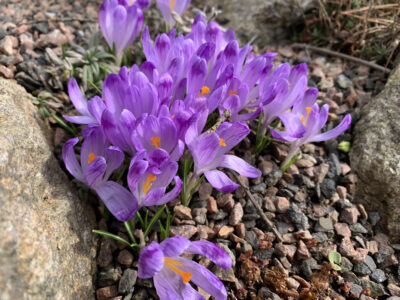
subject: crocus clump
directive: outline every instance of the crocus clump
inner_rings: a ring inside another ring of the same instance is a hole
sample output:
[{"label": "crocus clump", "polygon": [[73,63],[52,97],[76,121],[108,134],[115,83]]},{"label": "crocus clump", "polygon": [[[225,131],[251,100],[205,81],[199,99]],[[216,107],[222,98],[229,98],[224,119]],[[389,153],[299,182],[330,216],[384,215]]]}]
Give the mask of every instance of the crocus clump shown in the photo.
[{"label": "crocus clump", "polygon": [[[100,94],[87,101],[74,78],[69,81],[68,90],[72,103],[81,115],[64,117],[70,122],[85,125],[82,131],[83,138],[79,163],[73,148],[80,140],[76,137],[67,141],[63,148],[63,157],[67,170],[96,193],[111,213],[119,220],[125,222],[135,217],[139,209],[167,204],[181,196],[182,203],[187,204],[204,177],[213,187],[223,192],[232,192],[239,186],[225,173],[228,168],[246,177],[256,178],[262,175],[260,171],[234,153],[234,149],[250,134],[249,121],[259,118],[259,132],[263,135],[269,134],[274,138],[291,144],[285,163],[290,161],[303,143],[324,141],[335,137],[347,130],[352,119],[348,114],[337,127],[324,133],[320,133],[327,121],[329,106],[316,104],[318,89],[307,87],[307,65],[302,64],[292,67],[286,62],[274,68],[275,53],[266,53],[256,57],[250,45],[240,47],[232,30],[223,31],[215,21],[208,22],[200,15],[195,18],[190,34],[177,35],[175,29],[157,36],[152,41],[148,27],[143,31],[142,44],[146,60],[141,65],[123,66],[117,74],[110,74],[105,79]],[[217,299],[226,299],[227,295],[223,284],[207,269],[183,256],[181,254],[202,254],[221,267],[230,269],[232,261],[222,249],[207,241],[192,242],[179,236],[158,243],[154,242],[140,250],[138,274],[142,278],[153,278],[160,299],[204,299],[188,282],[194,283]],[[100,10],[100,25],[110,47],[114,47],[118,57],[139,33],[143,22],[142,9],[149,7],[149,1],[105,0]],[[168,26],[175,22],[171,12],[182,13],[190,1],[157,0]]]},{"label": "crocus clump", "polygon": [[138,277],[143,278],[153,278],[157,293],[161,300],[166,300],[205,299],[202,295],[191,286],[190,282],[192,282],[218,300],[223,300],[227,298],[226,290],[222,282],[211,272],[203,266],[189,259],[182,256],[182,254],[200,254],[205,256],[221,268],[228,269],[232,267],[232,261],[228,254],[218,246],[213,243],[206,241],[198,241],[192,242],[181,236],[168,238],[159,244],[154,242],[142,249],[139,257],[138,272]]}]

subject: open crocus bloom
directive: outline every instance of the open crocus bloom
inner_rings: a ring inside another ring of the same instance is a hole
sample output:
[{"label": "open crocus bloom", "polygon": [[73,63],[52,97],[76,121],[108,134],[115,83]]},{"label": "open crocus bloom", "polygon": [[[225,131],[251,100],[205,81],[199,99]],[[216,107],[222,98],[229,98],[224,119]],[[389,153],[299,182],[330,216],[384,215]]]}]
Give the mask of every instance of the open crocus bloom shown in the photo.
[{"label": "open crocus bloom", "polygon": [[172,119],[168,117],[159,117],[159,118],[150,115],[145,117],[137,126],[132,135],[132,139],[137,151],[144,150],[149,153],[156,149],[160,148],[165,150],[169,153],[171,161],[177,161],[183,153],[185,145],[182,141],[178,139],[178,133],[175,125]]},{"label": "open crocus bloom", "polygon": [[[304,105],[296,108],[295,112],[291,112],[285,113],[280,116],[279,117],[285,127],[285,131],[277,131],[271,128],[271,134],[274,138],[292,143],[289,151],[288,156],[282,165],[284,165],[290,161],[292,157],[296,154],[300,146],[306,143],[313,142],[319,142],[328,140],[336,137],[348,129],[351,124],[351,117],[348,113],[343,119],[338,126],[331,130],[320,134],[319,133],[326,123],[328,119],[329,106],[326,104],[320,110],[319,105],[315,103],[311,106],[304,107]],[[311,103],[313,102],[312,98],[314,98],[315,90],[310,89],[306,95],[305,99]]]},{"label": "open crocus bloom", "polygon": [[114,170],[116,170],[122,163],[124,158],[124,154],[118,147],[112,146],[106,147],[107,143],[99,126],[90,126],[85,128],[84,134],[85,139],[82,145],[80,156],[81,162],[79,163],[77,159],[73,148],[78,142],[78,138],[74,138],[67,141],[63,147],[62,155],[67,169],[75,178],[84,183],[97,192],[99,196],[112,214],[120,221],[126,221],[132,218],[137,213],[138,204],[130,192],[115,182],[108,180]]},{"label": "open crocus bloom", "polygon": [[218,170],[217,167],[229,168],[234,170],[243,176],[254,178],[261,176],[261,171],[255,168],[240,158],[234,155],[225,155],[235,146],[249,134],[249,128],[245,123],[239,122],[228,123],[224,121],[215,132],[206,132],[193,139],[188,146],[192,154],[194,161],[194,170],[195,176],[199,176],[203,173],[211,185],[215,188],[224,192],[233,192],[238,186],[226,174]]},{"label": "open crocus bloom", "polygon": [[175,24],[175,20],[172,15],[172,12],[176,12],[178,15],[182,15],[190,3],[190,0],[157,0],[157,4],[162,14],[167,25],[172,26]]},{"label": "open crocus bloom", "polygon": [[[182,186],[182,182],[178,176],[175,176],[178,169],[178,164],[174,161],[170,161],[169,153],[159,147],[148,154],[144,151],[140,151],[133,157],[130,165],[127,179],[129,187],[134,197],[138,203],[139,207],[158,205],[162,205],[176,198],[180,193]],[[166,194],[166,187],[171,183],[173,178],[175,182],[175,187]],[[146,156],[147,160],[144,159]]]},{"label": "open crocus bloom", "polygon": [[105,0],[101,6],[99,14],[99,22],[103,35],[111,49],[115,46],[116,55],[118,59],[118,63],[125,48],[133,42],[139,34],[143,24],[143,15],[142,11],[137,4],[132,2],[132,5],[125,0]]},{"label": "open crocus bloom", "polygon": [[155,287],[161,300],[180,300],[203,299],[205,298],[190,285],[189,281],[191,281],[218,300],[223,300],[227,298],[226,290],[222,282],[211,272],[206,268],[201,265],[181,256],[183,254],[199,254],[204,255],[220,267],[227,269],[232,268],[232,261],[228,254],[216,244],[206,241],[198,241],[192,242],[180,236],[176,236],[165,240],[159,244],[154,242],[141,250],[139,258],[138,275],[141,278],[149,278],[153,277]]}]

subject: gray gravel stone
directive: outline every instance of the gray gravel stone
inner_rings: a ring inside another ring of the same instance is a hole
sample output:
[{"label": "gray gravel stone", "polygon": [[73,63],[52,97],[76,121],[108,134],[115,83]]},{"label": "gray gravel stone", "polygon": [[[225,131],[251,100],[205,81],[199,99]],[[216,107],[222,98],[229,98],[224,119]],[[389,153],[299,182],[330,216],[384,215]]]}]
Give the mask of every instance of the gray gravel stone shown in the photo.
[{"label": "gray gravel stone", "polygon": [[308,218],[307,217],[301,210],[298,206],[298,205],[292,202],[289,209],[288,209],[287,213],[289,217],[294,224],[297,228],[299,230],[308,230],[309,228]]},{"label": "gray gravel stone", "polygon": [[120,280],[118,288],[118,292],[123,294],[125,293],[132,292],[132,290],[136,282],[137,278],[137,271],[129,268],[125,270]]},{"label": "gray gravel stone", "polygon": [[320,218],[319,218],[317,222],[315,227],[315,231],[322,232],[332,231],[333,229],[333,223],[331,218],[327,217],[328,218],[322,217]]},{"label": "gray gravel stone", "polygon": [[345,89],[346,89],[350,88],[353,84],[351,80],[343,74],[340,74],[337,79],[336,81],[340,88]]},{"label": "gray gravel stone", "polygon": [[387,280],[387,278],[384,272],[380,269],[376,269],[370,276],[372,280],[378,283],[381,283]]},{"label": "gray gravel stone", "polygon": [[255,185],[251,187],[251,191],[257,193],[263,193],[265,190],[267,186],[265,183],[261,183],[256,185]]},{"label": "gray gravel stone", "polygon": [[253,250],[259,249],[258,248],[259,244],[257,236],[253,231],[246,231],[245,238],[246,241],[252,246]]},{"label": "gray gravel stone", "polygon": [[361,279],[360,281],[360,285],[361,285],[363,289],[369,288],[371,292],[370,297],[377,297],[385,295],[385,290],[383,286],[383,285],[374,282],[366,279]]},{"label": "gray gravel stone", "polygon": [[354,223],[356,224],[353,224],[349,226],[351,231],[356,233],[360,233],[364,234],[368,233],[368,230],[363,226],[359,223]]},{"label": "gray gravel stone", "polygon": [[264,299],[279,300],[281,299],[278,295],[272,292],[267,288],[265,287],[261,287],[258,292],[257,295],[260,299]]},{"label": "gray gravel stone", "polygon": [[328,199],[330,199],[336,192],[336,184],[334,180],[327,178],[325,178],[321,184],[320,187],[322,194]]},{"label": "gray gravel stone", "polygon": [[275,186],[282,177],[283,174],[281,170],[275,170],[273,171],[265,177],[265,183],[269,186]]},{"label": "gray gravel stone", "polygon": [[342,256],[341,260],[341,264],[340,265],[342,269],[342,272],[348,272],[352,270],[353,269],[353,265],[351,261],[347,258],[343,256]]},{"label": "gray gravel stone", "polygon": [[253,256],[257,257],[257,259],[261,261],[265,261],[270,258],[271,258],[274,251],[274,249],[270,249],[266,250],[256,250],[253,254]]}]

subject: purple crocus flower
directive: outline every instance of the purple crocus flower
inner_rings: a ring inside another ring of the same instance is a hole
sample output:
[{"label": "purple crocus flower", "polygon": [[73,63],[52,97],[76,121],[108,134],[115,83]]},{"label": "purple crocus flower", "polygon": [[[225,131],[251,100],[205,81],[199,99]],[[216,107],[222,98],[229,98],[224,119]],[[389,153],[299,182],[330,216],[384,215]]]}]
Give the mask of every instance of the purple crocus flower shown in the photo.
[{"label": "purple crocus flower", "polygon": [[[280,116],[279,117],[285,127],[285,131],[278,131],[271,128],[271,134],[274,138],[292,143],[289,150],[288,156],[282,164],[284,166],[295,156],[300,146],[306,143],[313,142],[319,142],[328,140],[336,137],[348,129],[351,124],[351,115],[347,114],[343,119],[338,126],[333,129],[323,133],[319,133],[326,123],[328,119],[329,105],[324,105],[320,111],[319,105],[315,103],[311,106],[298,105],[294,111],[285,113]],[[306,98],[308,101],[312,103],[315,96],[309,95],[316,92],[312,89],[310,93]]]},{"label": "purple crocus flower", "polygon": [[[178,165],[175,161],[171,161],[168,153],[159,147],[148,154],[144,151],[140,151],[133,157],[129,168],[127,182],[128,180],[128,185],[135,199],[140,207],[158,205],[162,205],[171,201],[179,195],[182,187],[182,182],[178,176],[175,176],[178,169]],[[171,183],[173,178],[175,182],[175,187],[166,194],[166,187]]]},{"label": "purple crocus flower", "polygon": [[169,153],[171,161],[177,161],[183,153],[185,145],[182,140],[178,139],[178,131],[172,119],[168,117],[157,117],[149,115],[144,117],[142,121],[137,126],[132,135],[132,139],[137,151],[144,150],[148,153],[160,148],[165,150]]},{"label": "purple crocus flower", "polygon": [[102,112],[101,122],[104,132],[111,143],[119,147],[126,152],[132,155],[136,153],[136,149],[131,138],[132,133],[140,119],[146,114],[157,115],[159,109],[160,101],[157,90],[154,86],[142,72],[138,71],[137,67],[133,66],[128,74],[125,66],[120,70],[120,74],[110,74],[105,80],[103,86],[103,93],[105,100],[106,109]]},{"label": "purple crocus flower", "polygon": [[68,84],[68,92],[69,96],[77,111],[81,113],[81,116],[70,116],[62,115],[66,120],[72,123],[81,124],[100,124],[101,116],[105,108],[105,105],[101,98],[97,96],[94,97],[89,101],[86,100],[75,79],[70,77]]},{"label": "purple crocus flower", "polygon": [[302,101],[307,87],[307,65],[303,63],[292,68],[289,73],[289,64],[284,64],[277,68],[265,81],[262,85],[261,91],[262,95],[260,96],[264,104],[263,109],[263,130],[264,132],[271,123],[282,114],[288,110],[297,102]]},{"label": "purple crocus flower", "polygon": [[143,15],[142,11],[136,3],[136,2],[131,5],[125,0],[105,0],[101,6],[99,14],[99,21],[102,32],[111,50],[115,45],[115,49],[118,63],[120,61],[124,49],[134,41],[139,34],[143,24]]},{"label": "purple crocus flower", "polygon": [[194,161],[194,176],[197,177],[203,173],[211,185],[215,188],[224,192],[233,192],[238,186],[226,174],[221,171],[217,170],[217,167],[231,168],[243,176],[254,178],[261,176],[261,171],[250,165],[242,159],[233,155],[224,154],[229,151],[248,135],[250,131],[247,125],[241,122],[235,122],[231,123],[223,122],[215,132],[206,132],[197,137],[188,140],[192,140],[188,146],[192,154]]},{"label": "purple crocus flower", "polygon": [[129,191],[113,181],[108,181],[113,171],[120,167],[124,159],[124,154],[118,147],[112,146],[107,147],[107,143],[100,126],[89,126],[83,131],[84,141],[81,148],[80,159],[79,164],[74,151],[74,146],[79,142],[77,137],[69,140],[64,144],[62,152],[64,162],[68,171],[77,179],[96,191],[109,210],[118,220],[123,221],[131,219],[137,212],[138,204]]},{"label": "purple crocus flower", "polygon": [[161,300],[171,300],[206,299],[190,285],[190,281],[205,291],[218,300],[225,300],[227,296],[226,290],[223,284],[213,273],[203,266],[187,258],[180,256],[183,254],[200,254],[205,256],[221,268],[228,269],[232,267],[232,261],[228,254],[216,244],[206,241],[196,241],[192,242],[181,236],[169,237],[159,244],[154,242],[142,249],[139,256],[138,275],[141,278],[153,278],[157,293]]},{"label": "purple crocus flower", "polygon": [[178,15],[182,15],[190,3],[192,1],[188,0],[157,0],[157,4],[162,14],[167,25],[172,27],[175,23],[175,19],[173,18],[172,13],[173,12],[177,13]]}]

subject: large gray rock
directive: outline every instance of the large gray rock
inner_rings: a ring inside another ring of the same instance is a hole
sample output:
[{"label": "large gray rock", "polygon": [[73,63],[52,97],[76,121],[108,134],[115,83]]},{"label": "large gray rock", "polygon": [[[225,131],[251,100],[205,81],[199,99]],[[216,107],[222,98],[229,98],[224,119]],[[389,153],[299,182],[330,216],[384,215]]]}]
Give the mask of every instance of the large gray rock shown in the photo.
[{"label": "large gray rock", "polygon": [[222,12],[217,19],[225,28],[229,28],[234,29],[239,40],[243,43],[247,43],[256,36],[254,43],[263,46],[271,42],[288,37],[288,28],[298,23],[303,23],[303,13],[311,9],[317,7],[316,1],[312,0],[245,0],[219,0],[215,1],[211,1],[210,5],[217,5]]},{"label": "large gray rock", "polygon": [[94,215],[92,210],[84,205],[72,191],[67,178],[60,168],[50,146],[48,129],[39,117],[37,108],[33,106],[31,98],[22,87],[12,81],[8,81],[0,78],[0,250],[0,300],[17,299],[94,299],[92,276],[95,270],[94,260],[96,252],[91,231]]},{"label": "large gray rock", "polygon": [[400,63],[393,71],[383,91],[363,108],[360,121],[356,124],[355,129],[354,141],[350,155],[352,168],[355,170],[359,178],[356,188],[356,200],[364,204],[368,210],[375,211],[379,211],[384,225],[394,241],[400,241]]}]

